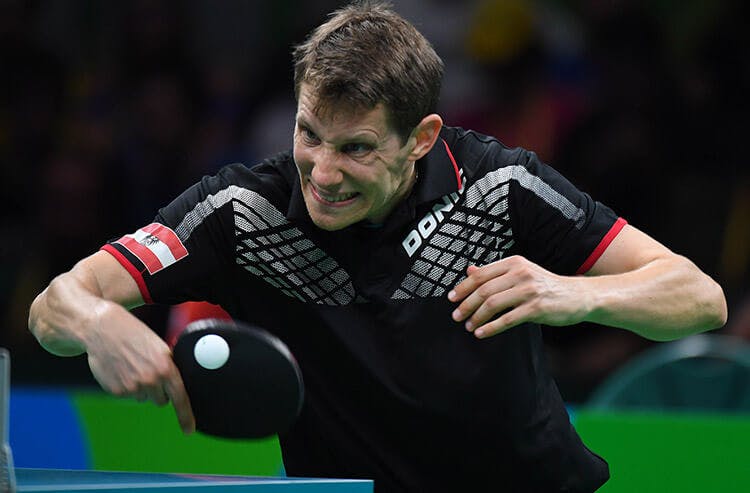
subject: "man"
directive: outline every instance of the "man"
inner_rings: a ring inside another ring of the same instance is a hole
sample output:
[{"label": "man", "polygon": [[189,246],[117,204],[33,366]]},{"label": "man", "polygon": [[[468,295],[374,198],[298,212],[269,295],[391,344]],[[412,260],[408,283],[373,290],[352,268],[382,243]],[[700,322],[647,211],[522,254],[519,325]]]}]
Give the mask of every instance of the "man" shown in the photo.
[{"label": "man", "polygon": [[[296,120],[293,152],[279,155],[251,168],[234,164],[195,185],[158,213],[153,224],[109,244],[56,279],[31,305],[30,328],[46,349],[61,356],[87,352],[92,373],[106,391],[173,406],[186,433],[195,428],[191,408],[168,345],[125,309],[145,302],[172,303],[201,299],[222,305],[236,319],[255,322],[277,333],[296,355],[306,380],[306,401],[299,421],[279,439],[289,475],[374,478],[378,491],[593,491],[608,479],[607,464],[583,445],[570,423],[561,398],[544,364],[539,324],[571,325],[585,320],[625,328],[654,340],[666,340],[722,326],[727,315],[722,289],[686,259],[675,254],[594,201],[524,149],[508,149],[496,140],[471,131],[446,127],[436,112],[443,62],[414,27],[382,4],[355,3],[336,12],[295,51]],[[158,263],[151,258],[157,246],[170,250]]]}]

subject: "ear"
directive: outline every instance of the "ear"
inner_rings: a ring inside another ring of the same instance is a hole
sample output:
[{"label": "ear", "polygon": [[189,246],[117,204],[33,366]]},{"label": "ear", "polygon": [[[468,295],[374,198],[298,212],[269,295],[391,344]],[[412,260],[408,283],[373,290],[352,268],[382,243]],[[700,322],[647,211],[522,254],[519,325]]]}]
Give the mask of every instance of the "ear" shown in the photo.
[{"label": "ear", "polygon": [[409,160],[416,161],[420,159],[430,151],[436,142],[443,124],[442,118],[437,114],[432,113],[426,116],[421,120],[419,124],[415,127],[410,136],[410,142],[413,138],[414,146],[409,155]]}]

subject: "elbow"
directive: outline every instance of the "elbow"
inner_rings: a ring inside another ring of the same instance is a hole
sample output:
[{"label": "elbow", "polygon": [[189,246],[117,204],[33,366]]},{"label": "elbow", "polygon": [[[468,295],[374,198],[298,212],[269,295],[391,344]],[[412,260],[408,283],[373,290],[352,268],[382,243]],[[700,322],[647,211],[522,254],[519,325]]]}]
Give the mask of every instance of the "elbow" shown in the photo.
[{"label": "elbow", "polygon": [[685,283],[686,286],[692,286],[691,290],[683,292],[689,301],[688,305],[683,306],[683,316],[676,316],[674,320],[676,324],[669,329],[649,338],[660,341],[665,341],[678,339],[695,334],[719,329],[727,323],[728,317],[728,310],[726,298],[722,287],[709,276],[701,271],[692,283]]},{"label": "elbow", "polygon": [[53,350],[55,338],[55,332],[53,326],[49,320],[51,295],[54,295],[56,279],[51,282],[49,286],[36,297],[32,303],[29,310],[28,325],[29,330],[43,348],[55,354],[56,352]]},{"label": "elbow", "polygon": [[709,330],[723,327],[728,322],[728,307],[725,295],[721,286],[716,282],[712,280],[714,294],[712,308],[711,312],[712,318],[710,325],[711,325]]},{"label": "elbow", "polygon": [[723,327],[727,323],[728,317],[727,301],[723,289],[720,284],[707,274],[703,272],[689,260],[683,257],[682,259],[687,266],[688,272],[692,272],[692,282],[685,282],[685,286],[692,286],[692,292],[691,296],[694,301],[694,309],[690,311],[693,315],[693,323],[687,325],[692,327],[691,333],[705,332]]},{"label": "elbow", "polygon": [[707,276],[706,285],[702,291],[700,316],[697,321],[697,328],[696,332],[701,332],[713,330],[723,327],[727,323],[728,317],[728,308],[726,299],[722,287],[712,279]]},{"label": "elbow", "polygon": [[40,316],[41,307],[45,302],[46,293],[48,288],[38,294],[31,304],[29,309],[28,324],[28,329],[41,344],[45,338],[47,331],[43,322]]}]

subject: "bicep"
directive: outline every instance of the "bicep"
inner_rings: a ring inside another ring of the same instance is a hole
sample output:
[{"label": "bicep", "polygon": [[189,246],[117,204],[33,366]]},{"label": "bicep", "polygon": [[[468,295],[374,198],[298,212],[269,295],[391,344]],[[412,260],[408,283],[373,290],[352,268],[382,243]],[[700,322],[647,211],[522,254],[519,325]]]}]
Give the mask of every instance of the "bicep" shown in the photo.
[{"label": "bicep", "polygon": [[101,298],[115,302],[128,308],[132,308],[143,304],[144,301],[139,288],[136,282],[128,271],[110,254],[104,251],[99,251],[78,262],[71,272],[75,276]]},{"label": "bicep", "polygon": [[620,232],[586,274],[592,276],[623,273],[636,270],[657,259],[671,257],[675,255],[672,251],[645,233],[628,224]]}]

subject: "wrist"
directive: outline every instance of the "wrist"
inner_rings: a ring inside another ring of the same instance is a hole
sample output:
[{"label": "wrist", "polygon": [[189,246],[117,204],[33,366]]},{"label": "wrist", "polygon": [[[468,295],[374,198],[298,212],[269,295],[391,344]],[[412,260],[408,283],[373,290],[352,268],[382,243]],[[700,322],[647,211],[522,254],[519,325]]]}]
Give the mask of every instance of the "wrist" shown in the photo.
[{"label": "wrist", "polygon": [[116,315],[112,310],[123,309],[118,304],[102,298],[94,298],[87,307],[85,314],[80,323],[78,336],[84,351],[88,352],[93,348],[100,346],[102,341],[105,337],[104,330],[107,330],[106,320],[112,320]]},{"label": "wrist", "polygon": [[576,293],[578,297],[582,314],[580,322],[599,322],[605,317],[606,309],[606,294],[597,281],[597,279],[592,277],[578,277],[579,288]]}]

